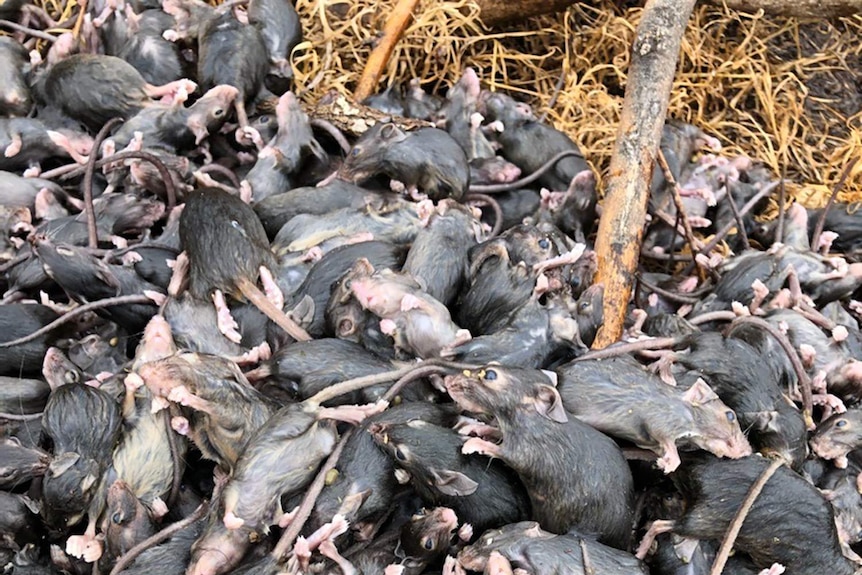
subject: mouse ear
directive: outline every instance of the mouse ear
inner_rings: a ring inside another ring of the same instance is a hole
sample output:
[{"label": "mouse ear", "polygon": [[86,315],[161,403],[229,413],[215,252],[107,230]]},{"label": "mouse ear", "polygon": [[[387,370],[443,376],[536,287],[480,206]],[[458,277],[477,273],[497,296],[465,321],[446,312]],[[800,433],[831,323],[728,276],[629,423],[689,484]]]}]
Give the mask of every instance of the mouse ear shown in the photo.
[{"label": "mouse ear", "polygon": [[702,378],[698,378],[696,382],[683,394],[683,400],[693,406],[698,406],[719,398],[710,387]]},{"label": "mouse ear", "polygon": [[343,498],[342,502],[338,510],[338,514],[346,516],[351,516],[356,514],[365,501],[372,493],[372,489],[367,489],[358,493],[354,493]]},{"label": "mouse ear", "polygon": [[48,467],[48,471],[54,476],[59,476],[72,467],[80,458],[80,454],[73,452],[64,452],[53,459]]},{"label": "mouse ear", "polygon": [[769,431],[774,432],[778,432],[779,428],[778,419],[779,415],[777,411],[771,410],[767,411],[751,412],[743,414],[746,420],[752,421],[752,427],[763,432]]},{"label": "mouse ear", "polygon": [[549,385],[539,385],[535,402],[536,412],[553,421],[560,423],[566,423],[568,418],[562,403],[561,397],[556,389]]},{"label": "mouse ear", "polygon": [[434,485],[442,494],[450,496],[465,496],[474,493],[478,487],[478,483],[468,477],[462,473],[449,470],[443,470],[439,471],[431,469],[431,474],[434,481]]},{"label": "mouse ear", "polygon": [[402,131],[394,124],[386,124],[381,128],[380,133],[381,138],[386,141],[392,143],[403,141],[407,138],[407,134]]}]

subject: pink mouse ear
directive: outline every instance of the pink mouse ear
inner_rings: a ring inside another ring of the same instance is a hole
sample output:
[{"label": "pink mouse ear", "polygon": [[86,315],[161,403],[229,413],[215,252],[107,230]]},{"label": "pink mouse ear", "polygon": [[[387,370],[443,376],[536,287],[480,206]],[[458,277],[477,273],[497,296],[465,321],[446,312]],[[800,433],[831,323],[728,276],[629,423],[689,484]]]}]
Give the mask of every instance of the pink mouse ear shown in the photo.
[{"label": "pink mouse ear", "polygon": [[536,411],[545,417],[553,421],[560,423],[566,423],[568,418],[562,403],[561,397],[556,389],[549,385],[540,385],[538,389],[535,404]]},{"label": "pink mouse ear", "polygon": [[382,139],[391,142],[402,141],[407,138],[407,134],[402,131],[394,124],[389,123],[383,126],[380,131],[380,135]]},{"label": "pink mouse ear", "polygon": [[684,394],[683,399],[685,402],[695,406],[703,404],[713,400],[718,399],[718,397],[715,393],[703,379],[699,378]]}]

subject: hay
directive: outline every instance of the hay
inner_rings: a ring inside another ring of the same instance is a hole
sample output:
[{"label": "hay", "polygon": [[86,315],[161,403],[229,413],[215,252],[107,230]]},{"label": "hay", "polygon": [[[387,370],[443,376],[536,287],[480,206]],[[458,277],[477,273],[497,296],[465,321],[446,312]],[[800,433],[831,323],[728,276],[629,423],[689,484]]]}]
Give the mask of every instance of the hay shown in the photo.
[{"label": "hay", "polygon": [[[670,101],[669,116],[696,124],[722,140],[726,154],[744,154],[765,163],[777,176],[783,170],[797,185],[789,187],[789,197],[811,207],[824,205],[829,191],[850,159],[862,153],[862,34],[862,15],[830,22],[808,22],[740,13],[714,7],[696,7],[683,42],[681,62]],[[476,20],[477,6],[469,1],[422,1],[414,21],[395,50],[381,81],[381,87],[419,77],[424,88],[443,94],[467,65],[477,69],[484,85],[493,90],[504,90],[532,104],[536,110],[578,142],[601,175],[608,167],[625,86],[629,52],[641,9],[606,0],[574,6],[564,13],[527,20],[504,29],[487,30]],[[305,101],[313,103],[329,90],[351,95],[378,32],[395,0],[295,0],[303,23],[305,39],[292,56],[298,89]],[[858,163],[838,199],[848,203],[862,200],[862,162]],[[69,18],[74,1],[38,0],[55,15]],[[552,108],[548,108],[562,73],[565,82]]]},{"label": "hay", "polygon": [[[852,156],[862,154],[862,22],[860,15],[835,21],[810,23],[733,12],[703,5],[695,10],[683,42],[681,63],[670,100],[669,115],[698,125],[721,139],[727,154],[745,154],[765,163],[777,175],[785,168],[788,178],[800,184],[789,188],[789,196],[811,207],[824,205],[829,191]],[[610,160],[625,84],[630,47],[641,8],[621,8],[607,0],[592,5],[578,4],[564,13],[532,19],[504,30],[486,30],[474,19],[478,9],[469,2],[421,2],[414,22],[398,46],[381,81],[381,87],[418,76],[426,89],[443,93],[467,65],[478,69],[484,85],[493,90],[504,90],[527,101],[578,142],[599,172],[605,174]],[[299,87],[318,80],[305,98],[314,101],[329,89],[350,95],[378,30],[382,27],[393,1],[297,0],[297,8],[303,18],[307,42],[294,52]],[[862,162],[838,197],[841,202],[862,201]],[[566,74],[564,85],[552,109],[547,108],[562,72]]]}]

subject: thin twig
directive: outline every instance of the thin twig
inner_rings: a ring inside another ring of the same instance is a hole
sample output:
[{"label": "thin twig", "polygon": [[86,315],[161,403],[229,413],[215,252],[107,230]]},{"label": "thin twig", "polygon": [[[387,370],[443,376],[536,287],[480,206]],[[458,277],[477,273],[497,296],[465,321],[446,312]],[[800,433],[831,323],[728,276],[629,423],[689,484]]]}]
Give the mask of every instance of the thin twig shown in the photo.
[{"label": "thin twig", "polygon": [[745,250],[749,249],[750,245],[742,216],[739,211],[730,188],[727,191],[726,197],[737,223],[738,235],[739,235]]},{"label": "thin twig", "polygon": [[818,248],[821,234],[822,234],[828,212],[853,169],[861,157],[857,156],[846,166],[839,179],[833,189],[826,206],[821,213],[814,230],[811,241],[811,249],[818,252]]},{"label": "thin twig", "polygon": [[692,253],[695,253],[697,246],[695,237],[689,221],[683,204],[679,186],[674,177],[661,148],[659,147],[657,155],[657,161],[663,172],[668,186],[670,187],[674,203],[676,207],[678,215],[681,220],[685,236]]},{"label": "thin twig", "polygon": [[753,505],[768,481],[777,470],[784,462],[780,459],[776,459],[764,470],[749,490],[739,509],[733,519],[727,532],[710,571],[710,575],[720,575],[727,561],[729,554],[745,520]]},{"label": "thin twig", "polygon": [[94,140],[85,169],[83,185],[84,207],[87,220],[88,240],[88,247],[92,249],[98,247],[98,239],[93,194],[93,180],[98,152],[102,143],[112,128],[119,123],[123,121],[121,117],[115,117],[110,120],[103,126],[97,134]]},{"label": "thin twig", "polygon": [[129,567],[139,555],[148,549],[158,544],[191,525],[205,515],[209,508],[209,503],[205,501],[199,505],[195,511],[187,517],[170,525],[136,545],[118,559],[109,575],[116,575]]},{"label": "thin twig", "polygon": [[67,322],[71,319],[89,311],[120,305],[153,303],[151,299],[143,295],[128,295],[108,298],[107,300],[101,300],[88,303],[75,308],[67,312],[55,320],[36,331],[26,336],[6,342],[0,343],[0,348],[10,347],[31,341],[49,332],[59,326]]},{"label": "thin twig", "polygon": [[803,366],[802,362],[796,350],[786,336],[768,322],[760,318],[752,316],[743,316],[734,320],[728,328],[727,337],[731,336],[736,329],[745,324],[751,324],[770,334],[777,342],[787,355],[797,377],[801,389],[803,408],[803,417],[807,427],[813,428],[813,403],[811,381]]}]

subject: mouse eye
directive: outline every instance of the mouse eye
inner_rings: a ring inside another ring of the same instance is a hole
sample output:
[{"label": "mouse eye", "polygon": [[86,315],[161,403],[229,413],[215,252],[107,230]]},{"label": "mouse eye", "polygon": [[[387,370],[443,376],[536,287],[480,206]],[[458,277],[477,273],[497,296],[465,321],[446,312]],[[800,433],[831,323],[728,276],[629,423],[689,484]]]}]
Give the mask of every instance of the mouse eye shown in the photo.
[{"label": "mouse eye", "polygon": [[726,413],[726,417],[729,422],[734,422],[736,419],[735,413],[732,411],[727,411]]},{"label": "mouse eye", "polygon": [[262,124],[266,124],[270,122],[270,116],[262,116],[259,118],[259,122]]},{"label": "mouse eye", "polygon": [[222,117],[225,113],[225,110],[221,108],[217,108],[212,112],[212,116],[216,118]]},{"label": "mouse eye", "polygon": [[492,369],[488,369],[490,370],[486,370],[484,379],[491,381],[496,380],[497,378],[497,372]]},{"label": "mouse eye", "polygon": [[122,517],[121,513],[117,512],[112,515],[111,519],[114,524],[121,524],[122,522],[123,517]]},{"label": "mouse eye", "polygon": [[427,513],[427,510],[423,507],[414,514],[414,516],[419,517],[425,517]]},{"label": "mouse eye", "polygon": [[406,457],[404,453],[399,449],[401,448],[396,448],[394,453],[396,458],[397,459],[401,461],[406,461]]},{"label": "mouse eye", "polygon": [[845,427],[847,424],[847,420],[843,419],[841,419],[836,423],[836,427],[841,428]]},{"label": "mouse eye", "polygon": [[427,550],[429,550],[433,549],[434,545],[433,539],[429,538],[425,538],[423,543],[423,547]]},{"label": "mouse eye", "polygon": [[68,383],[77,383],[79,379],[79,376],[77,372],[73,371],[66,371],[64,374],[64,380]]},{"label": "mouse eye", "polygon": [[351,155],[354,157],[358,156],[360,154],[361,150],[358,146],[356,147],[354,147],[351,151]]},{"label": "mouse eye", "polygon": [[587,310],[590,306],[590,302],[588,301],[584,301],[579,304],[579,310],[583,312]]},{"label": "mouse eye", "polygon": [[549,239],[545,238],[542,238],[538,243],[539,247],[543,249],[547,249],[551,246]]}]

